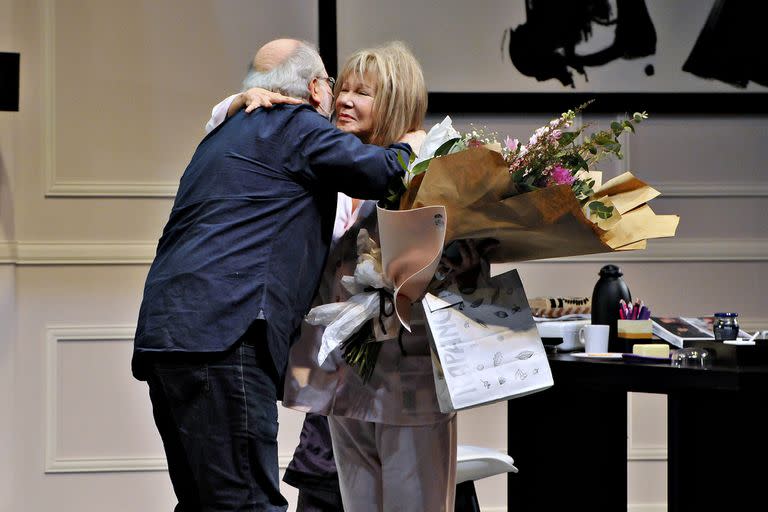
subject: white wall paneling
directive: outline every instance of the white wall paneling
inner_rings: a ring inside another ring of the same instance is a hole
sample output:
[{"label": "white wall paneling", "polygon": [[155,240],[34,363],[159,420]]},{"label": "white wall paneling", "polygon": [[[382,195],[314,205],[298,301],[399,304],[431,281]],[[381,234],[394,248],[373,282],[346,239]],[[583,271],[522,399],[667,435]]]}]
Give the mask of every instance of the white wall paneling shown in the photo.
[{"label": "white wall paneling", "polygon": [[6,242],[0,241],[0,264],[5,264],[14,263],[18,262],[17,250],[17,246],[16,242],[4,241]]},{"label": "white wall paneling", "polygon": [[[666,425],[666,395],[646,395],[634,393],[627,393],[628,461],[667,461]],[[644,424],[648,422],[652,425]]]},{"label": "white wall paneling", "polygon": [[[14,242],[0,243],[0,263],[14,263],[18,265],[79,265],[86,264],[101,265],[150,264],[155,255],[156,243],[148,241],[131,242],[127,241],[20,241]],[[598,254],[567,258],[560,258],[538,261],[547,264],[580,263],[592,262],[597,263],[609,260],[616,262],[680,262],[699,261],[708,262],[768,261],[768,240],[754,239],[734,239],[728,240],[702,239],[661,239],[648,241],[648,249],[639,251],[621,251],[608,254]]]},{"label": "white wall paneling", "polygon": [[[665,178],[651,180],[647,178],[648,183],[660,192],[663,197],[670,198],[683,198],[687,197],[704,198],[724,198],[763,197],[768,196],[768,182],[752,180],[747,181],[742,178],[734,180],[732,175],[729,173],[724,175],[722,181],[700,181],[696,179],[691,179],[684,181],[671,181]],[[632,159],[632,150],[634,138],[633,134],[625,133],[620,138],[622,145],[622,151],[624,158],[615,162],[616,174],[629,171],[636,175],[639,179],[644,179],[642,175],[633,170]],[[635,126],[638,132],[653,128],[648,126],[647,120]],[[614,119],[621,122],[626,116],[618,115]]]},{"label": "white wall paneling", "polygon": [[156,249],[156,242],[102,241],[88,242],[66,241],[35,241],[25,242],[17,242],[16,257],[15,262],[20,265],[77,265],[86,264],[95,265],[150,264],[154,257]]},{"label": "white wall paneling", "polygon": [[[46,390],[45,453],[47,473],[166,470],[165,458],[158,438],[153,446],[144,446],[143,439],[136,435],[136,426],[141,425],[140,433],[146,434],[149,426],[137,418],[151,418],[145,389],[132,379],[128,369],[135,328],[128,326],[52,326],[47,329],[46,356]],[[114,371],[120,366],[111,366],[116,362],[122,362],[123,372]],[[68,446],[68,442],[75,444],[74,448]],[[138,410],[144,414],[133,414]]]},{"label": "white wall paneling", "polygon": [[659,182],[652,185],[658,189],[664,197],[696,197],[700,198],[715,197],[728,198],[751,197],[764,197],[768,196],[768,184],[764,182],[753,183],[739,182],[734,183],[728,182],[706,182],[702,183],[680,182]]},{"label": "white wall paneling", "polygon": [[[174,181],[118,181],[74,180],[61,177],[57,175],[56,83],[56,2],[52,0],[44,0],[41,5],[41,22],[43,39],[42,50],[44,70],[42,74],[44,91],[43,98],[43,145],[45,149],[44,166],[46,188],[45,195],[51,197],[174,197],[178,183]],[[116,97],[114,101],[122,101]]]},{"label": "white wall paneling", "polygon": [[[134,326],[103,326],[80,325],[76,326],[52,326],[47,328],[46,355],[46,412],[45,431],[46,473],[112,472],[129,471],[166,471],[167,466],[160,442],[147,443],[146,438],[157,437],[151,418],[151,411],[145,385],[134,380],[127,369],[135,330]],[[279,468],[284,470],[290,462],[298,435],[293,439],[287,439],[279,455]],[[114,371],[120,365],[124,368],[124,372]],[[290,426],[287,433],[296,434]]]},{"label": "white wall paneling", "polygon": [[[310,0],[268,0],[255,3],[248,0],[233,0],[223,3],[207,0],[136,1],[132,4],[108,3],[91,0],[39,0],[39,24],[41,28],[42,136],[45,197],[173,198],[180,174],[204,134],[203,127],[213,105],[231,93],[238,92],[247,64],[260,44],[276,37],[292,36],[312,41],[317,39],[317,2]],[[281,16],[263,16],[266,11]]]}]

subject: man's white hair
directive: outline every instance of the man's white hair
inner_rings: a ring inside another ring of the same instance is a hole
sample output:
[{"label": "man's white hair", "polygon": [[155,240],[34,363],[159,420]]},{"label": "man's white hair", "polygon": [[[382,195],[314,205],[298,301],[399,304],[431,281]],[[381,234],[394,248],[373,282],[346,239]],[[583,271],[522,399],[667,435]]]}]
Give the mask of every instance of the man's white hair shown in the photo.
[{"label": "man's white hair", "polygon": [[258,87],[292,97],[307,100],[310,96],[308,85],[313,78],[326,76],[325,67],[319,54],[312,44],[301,40],[300,43],[292,53],[281,63],[268,71],[257,71],[251,66],[243,82],[243,92],[254,87]]}]

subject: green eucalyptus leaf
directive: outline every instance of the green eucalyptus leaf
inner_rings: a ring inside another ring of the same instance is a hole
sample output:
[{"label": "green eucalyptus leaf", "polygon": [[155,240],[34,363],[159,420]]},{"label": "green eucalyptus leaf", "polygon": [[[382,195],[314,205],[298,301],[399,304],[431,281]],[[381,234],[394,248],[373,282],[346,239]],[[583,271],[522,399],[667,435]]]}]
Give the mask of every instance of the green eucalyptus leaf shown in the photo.
[{"label": "green eucalyptus leaf", "polygon": [[613,134],[605,131],[595,133],[595,137],[594,139],[597,144],[604,145],[612,142],[615,140]]},{"label": "green eucalyptus leaf", "polygon": [[563,132],[558,142],[560,147],[566,146],[570,144],[574,141],[577,136],[577,133],[571,132]]}]

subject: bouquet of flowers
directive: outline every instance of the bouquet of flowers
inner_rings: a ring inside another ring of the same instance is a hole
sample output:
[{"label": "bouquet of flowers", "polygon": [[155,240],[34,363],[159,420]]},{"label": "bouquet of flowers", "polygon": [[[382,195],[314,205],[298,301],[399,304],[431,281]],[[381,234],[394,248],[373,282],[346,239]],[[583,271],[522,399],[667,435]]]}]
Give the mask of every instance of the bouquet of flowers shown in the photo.
[{"label": "bouquet of flowers", "polygon": [[[401,163],[407,171],[400,187],[393,191],[387,202],[388,207],[394,209],[408,209],[407,198],[413,195],[406,195],[401,205],[401,199],[405,192],[417,190],[420,182],[413,179],[426,171],[432,159],[472,148],[486,147],[498,151],[509,165],[510,180],[515,187],[515,193],[529,192],[556,185],[570,185],[581,204],[586,203],[594,192],[595,181],[590,172],[594,165],[607,155],[612,154],[619,159],[623,158],[619,136],[626,132],[635,133],[634,125],[649,117],[646,112],[635,112],[631,118],[620,122],[614,120],[610,129],[592,133],[581,142],[576,142],[589,125],[584,125],[569,132],[576,116],[589,105],[590,101],[564,113],[547,125],[537,129],[526,144],[507,136],[501,144],[496,133],[487,133],[482,129],[473,128],[471,132],[462,134],[452,128],[450,116],[431,129],[418,156],[413,155],[410,164]],[[613,213],[613,208],[593,199],[588,208],[602,218],[609,218]]]},{"label": "bouquet of flowers", "polygon": [[[462,134],[454,129],[449,116],[430,130],[419,153],[408,162],[400,161],[406,170],[404,178],[378,210],[382,269],[397,319],[409,329],[408,312],[411,304],[421,299],[435,274],[443,248],[454,240],[491,238],[500,242],[486,255],[491,262],[502,263],[646,248],[646,239],[674,236],[679,220],[676,215],[656,215],[646,203],[660,193],[628,172],[603,184],[601,173],[595,170],[595,164],[609,154],[622,159],[620,135],[634,132],[636,126],[648,117],[639,111],[626,120],[613,122],[609,129],[586,134],[587,125],[571,130],[576,115],[586,107],[587,103],[565,113],[534,132],[526,144],[507,136],[501,143],[497,134],[478,129]],[[376,358],[368,340],[355,336],[355,343],[345,343],[346,360],[369,375]]]},{"label": "bouquet of flowers", "polygon": [[456,239],[493,238],[501,243],[490,255],[493,262],[510,262],[645,248],[646,239],[674,235],[679,219],[676,215],[656,215],[646,203],[660,193],[628,172],[603,184],[601,172],[595,170],[595,164],[609,154],[622,159],[620,134],[635,131],[635,126],[648,117],[639,111],[626,120],[613,122],[610,129],[587,134],[588,124],[569,131],[577,114],[586,107],[587,103],[565,113],[534,132],[526,145],[508,136],[500,143],[497,134],[475,129],[463,135],[452,128],[449,117],[430,131],[419,155],[409,163],[402,162],[407,171],[402,183],[392,194],[385,205],[387,209],[408,210],[426,206],[441,205],[446,207],[446,244]]}]

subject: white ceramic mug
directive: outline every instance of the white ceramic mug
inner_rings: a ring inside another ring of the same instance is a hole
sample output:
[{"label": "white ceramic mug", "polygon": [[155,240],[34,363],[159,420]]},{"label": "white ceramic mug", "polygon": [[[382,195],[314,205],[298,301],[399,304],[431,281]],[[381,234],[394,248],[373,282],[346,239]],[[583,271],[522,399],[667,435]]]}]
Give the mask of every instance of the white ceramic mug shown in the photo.
[{"label": "white ceramic mug", "polygon": [[561,333],[563,341],[562,343],[556,346],[557,351],[573,351],[582,348],[583,345],[579,342],[579,332],[582,326],[588,325],[588,321],[575,321],[573,322],[568,322],[563,324],[561,328]]},{"label": "white ceramic mug", "polygon": [[608,351],[609,331],[609,325],[585,325],[580,328],[578,335],[580,343],[584,346],[586,353],[604,353]]}]

